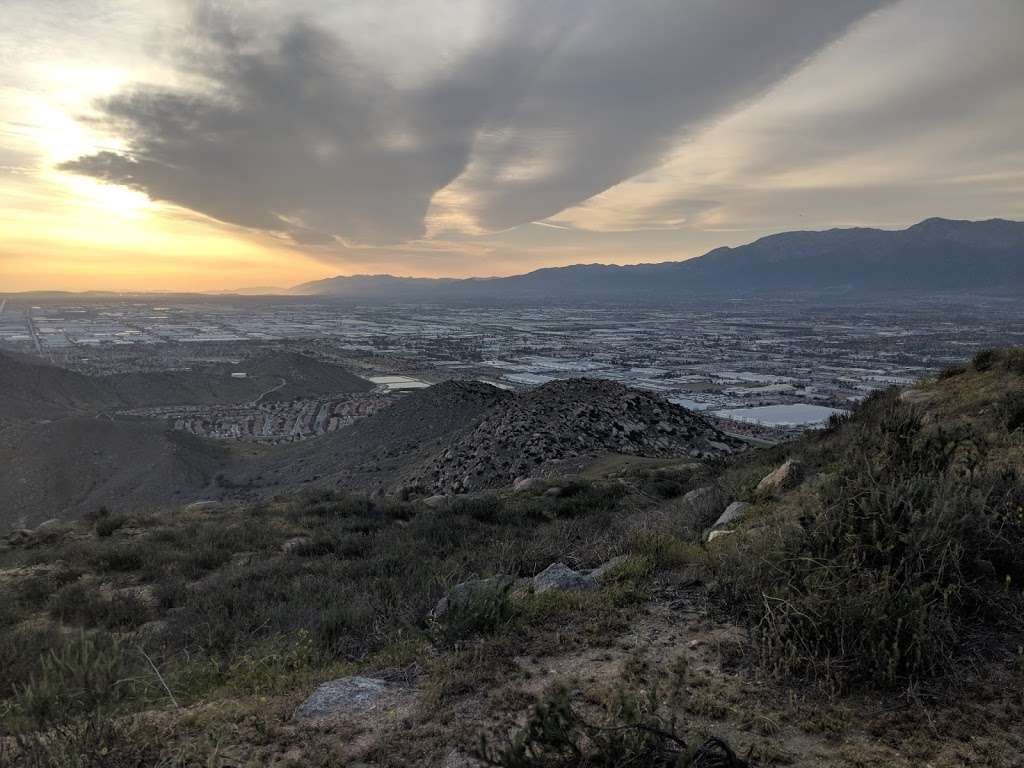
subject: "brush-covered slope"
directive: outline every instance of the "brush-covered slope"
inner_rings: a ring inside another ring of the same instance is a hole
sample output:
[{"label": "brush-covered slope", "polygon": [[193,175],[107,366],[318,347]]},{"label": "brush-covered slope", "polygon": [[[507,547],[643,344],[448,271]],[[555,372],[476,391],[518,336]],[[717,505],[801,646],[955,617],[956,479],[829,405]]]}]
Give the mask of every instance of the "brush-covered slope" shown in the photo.
[{"label": "brush-covered slope", "polygon": [[510,485],[517,478],[547,473],[567,461],[577,462],[610,453],[652,457],[683,456],[694,458],[720,458],[740,449],[740,443],[711,426],[700,416],[649,393],[607,381],[581,378],[551,382],[503,401],[485,413],[479,422],[462,430],[446,448],[413,472],[409,482],[444,492]]},{"label": "brush-covered slope", "polygon": [[[279,400],[366,391],[374,387],[371,383],[338,366],[296,353],[268,352],[233,365],[223,364],[204,366],[185,371],[144,372],[104,376],[94,379],[112,391],[119,401],[131,407],[241,403],[259,398]],[[246,373],[244,378],[233,377],[231,373]]]},{"label": "brush-covered slope", "polygon": [[0,423],[0,531],[15,525],[35,524],[50,518],[75,518],[104,506],[117,510],[160,508],[192,500],[209,484],[226,455],[225,447],[184,433],[166,430],[161,424],[145,420],[110,420],[106,418],[70,417],[47,423],[12,421]]},{"label": "brush-covered slope", "polygon": [[43,419],[69,412],[93,412],[117,405],[121,400],[102,381],[23,356],[0,353],[0,418]]},{"label": "brush-covered slope", "polygon": [[259,487],[290,487],[310,482],[327,482],[347,486],[373,488],[391,487],[400,470],[439,452],[454,434],[479,420],[488,410],[512,397],[508,392],[481,382],[448,381],[411,393],[387,408],[338,431],[303,443],[281,447],[270,453],[254,467],[243,467],[237,474],[242,478],[239,483]]},{"label": "brush-covered slope", "polygon": [[[764,662],[778,674],[821,680],[834,690],[871,686],[905,689],[926,680],[955,674],[973,660],[1013,657],[1024,638],[1024,374],[1024,350],[997,350],[979,354],[968,368],[950,370],[935,380],[901,392],[894,390],[873,394],[850,418],[792,444],[752,456],[729,471],[724,484],[750,503],[733,534],[714,541],[719,606],[746,622],[760,645]],[[785,458],[799,461],[803,472],[790,473],[790,488],[758,480]]]}]

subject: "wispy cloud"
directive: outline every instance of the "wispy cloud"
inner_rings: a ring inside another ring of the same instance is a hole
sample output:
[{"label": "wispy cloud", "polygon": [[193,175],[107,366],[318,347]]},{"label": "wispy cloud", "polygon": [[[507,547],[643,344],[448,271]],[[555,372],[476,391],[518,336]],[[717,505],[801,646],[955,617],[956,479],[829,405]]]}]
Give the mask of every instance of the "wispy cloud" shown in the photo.
[{"label": "wispy cloud", "polygon": [[279,34],[267,36],[256,19],[227,15],[221,7],[200,4],[193,22],[193,40],[178,60],[178,67],[201,87],[177,88],[139,84],[98,105],[109,130],[126,141],[127,150],[98,152],[65,163],[61,169],[124,185],[228,223],[285,235],[310,246],[403,243],[422,237],[431,200],[450,184],[464,216],[491,231],[549,218],[659,163],[680,138],[772,85],[866,14],[885,4],[882,0],[852,0],[839,4],[794,0],[768,5],[756,0],[731,4],[650,0],[629,4],[611,0],[527,0],[498,8],[493,25],[472,48],[420,83],[398,86],[382,68],[354,55],[345,38],[305,17],[292,19]]}]

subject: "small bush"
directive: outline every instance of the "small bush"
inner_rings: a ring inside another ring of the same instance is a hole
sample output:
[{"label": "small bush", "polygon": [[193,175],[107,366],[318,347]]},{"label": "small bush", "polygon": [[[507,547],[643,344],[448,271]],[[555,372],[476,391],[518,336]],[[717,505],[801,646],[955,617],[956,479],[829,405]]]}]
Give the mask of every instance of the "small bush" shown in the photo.
[{"label": "small bush", "polygon": [[981,372],[989,370],[995,365],[999,358],[999,351],[995,349],[986,349],[978,352],[972,360],[971,366],[975,370]]},{"label": "small bush", "polygon": [[19,712],[41,727],[64,722],[77,715],[99,713],[129,697],[139,681],[133,678],[134,666],[130,664],[128,651],[114,636],[104,633],[83,633],[40,656],[36,671],[25,684],[17,688],[15,703]]},{"label": "small bush", "polygon": [[149,607],[137,597],[128,593],[105,595],[95,589],[80,582],[76,582],[65,586],[55,593],[49,601],[48,610],[53,618],[63,623],[87,627],[101,627],[111,630],[128,630],[139,626],[150,619]]},{"label": "small bush", "polygon": [[100,572],[129,572],[141,569],[146,562],[142,552],[134,543],[126,542],[119,543],[103,547],[96,552],[94,558],[94,564]]},{"label": "small bush", "polygon": [[126,524],[126,518],[123,516],[115,516],[107,514],[96,520],[94,527],[97,536],[103,538],[109,537]]},{"label": "small bush", "polygon": [[454,595],[449,597],[450,605],[440,625],[442,639],[449,645],[461,642],[471,637],[494,634],[508,624],[514,613],[510,594],[515,582],[511,579],[498,577],[472,586],[457,600]]},{"label": "small bush", "polygon": [[1004,399],[1000,406],[1000,412],[1002,416],[1003,424],[1008,432],[1015,432],[1024,428],[1024,393],[1017,392]]},{"label": "small bush", "polygon": [[590,723],[573,705],[568,693],[561,689],[536,705],[524,728],[501,747],[493,746],[483,737],[475,755],[486,764],[500,768],[618,768],[622,766],[646,766],[650,768],[745,768],[748,764],[737,757],[726,742],[712,738],[690,748],[678,733],[675,719],[660,715],[656,686],[644,700],[621,695],[611,706],[611,716],[605,724]]},{"label": "small bush", "polygon": [[1001,349],[989,349],[983,350],[976,354],[971,363],[973,369],[980,372],[990,370],[997,367],[1011,373],[1024,374],[1024,349],[1018,348],[1003,348]]},{"label": "small bush", "polygon": [[0,744],[0,764],[12,768],[138,768],[142,766],[171,766],[161,753],[159,741],[150,734],[138,734],[134,726],[116,721],[97,713],[82,720],[53,724],[46,733],[38,732],[18,735],[13,744]]},{"label": "small bush", "polygon": [[945,380],[959,376],[967,372],[967,368],[963,366],[952,366],[941,370],[937,376],[940,381]]},{"label": "small bush", "polygon": [[704,555],[703,551],[699,546],[669,533],[647,532],[642,532],[634,535],[630,545],[630,551],[635,555],[646,560],[654,570],[669,570],[689,564],[703,561]]}]

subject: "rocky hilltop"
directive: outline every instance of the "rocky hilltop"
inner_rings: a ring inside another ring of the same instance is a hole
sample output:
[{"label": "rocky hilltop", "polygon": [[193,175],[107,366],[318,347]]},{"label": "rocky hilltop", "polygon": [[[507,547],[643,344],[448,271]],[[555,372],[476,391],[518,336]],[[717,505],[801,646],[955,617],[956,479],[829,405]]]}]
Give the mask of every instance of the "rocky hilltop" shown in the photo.
[{"label": "rocky hilltop", "polygon": [[415,469],[410,482],[442,492],[457,492],[508,485],[518,478],[542,475],[573,461],[611,453],[652,457],[687,456],[694,458],[716,458],[738,451],[742,443],[722,433],[696,414],[649,393],[632,389],[618,383],[591,379],[572,379],[552,382],[517,396],[506,397],[482,415],[481,419],[454,436],[446,448]]}]

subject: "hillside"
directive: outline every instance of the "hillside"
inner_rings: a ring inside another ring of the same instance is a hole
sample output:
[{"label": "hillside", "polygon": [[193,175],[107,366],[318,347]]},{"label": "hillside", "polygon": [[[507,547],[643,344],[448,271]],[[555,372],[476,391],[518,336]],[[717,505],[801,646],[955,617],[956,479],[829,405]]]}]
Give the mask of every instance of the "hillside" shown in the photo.
[{"label": "hillside", "polygon": [[229,454],[222,445],[164,428],[161,424],[145,420],[111,420],[106,418],[68,417],[47,423],[19,421],[0,422],[0,532],[13,527],[36,524],[51,518],[75,519],[105,506],[117,510],[170,507],[195,498],[210,482]]},{"label": "hillside", "polygon": [[94,412],[119,404],[119,398],[101,381],[32,359],[0,352],[0,418],[50,418],[64,413],[81,411]]},{"label": "hillside", "polygon": [[[372,390],[373,385],[338,366],[295,353],[267,352],[234,365],[213,365],[198,367],[192,370],[131,373],[95,377],[95,381],[107,387],[119,401],[132,408],[171,405],[203,405],[247,402],[260,398],[280,400]],[[247,374],[245,378],[232,377],[235,372]]]},{"label": "hillside", "polygon": [[745,246],[717,248],[702,256],[685,261],[630,266],[584,265],[542,269],[523,275],[501,278],[454,280],[411,279],[386,276],[332,278],[296,286],[297,293],[411,300],[542,300],[546,298],[619,301],[660,300],[706,295],[773,295],[790,292],[866,295],[890,292],[992,292],[1000,294],[1024,288],[1024,223],[999,219],[984,221],[960,221],[932,218],[900,231],[861,228],[790,232],[763,237]]},{"label": "hillside", "polygon": [[591,379],[573,379],[551,382],[516,396],[508,397],[454,437],[439,454],[432,457],[424,466],[415,468],[408,482],[438,491],[462,491],[510,485],[516,479],[545,474],[607,454],[665,457],[718,458],[739,450],[743,445],[717,430],[699,416],[648,393],[630,389],[618,383]]},{"label": "hillside", "polygon": [[[824,768],[952,768],[967,765],[1012,768],[1023,751],[1024,523],[1024,351],[996,350],[911,389],[875,394],[849,418],[788,444],[739,453],[725,463],[621,456],[529,487],[464,494],[435,505],[424,499],[364,496],[312,489],[257,504],[205,505],[156,514],[143,510],[14,532],[0,550],[0,762],[15,768],[274,765],[344,765],[538,768],[637,765],[707,768],[790,765]],[[492,393],[449,385],[439,402],[489,401]],[[506,395],[484,411],[512,408]]]},{"label": "hillside", "polygon": [[431,493],[448,493],[509,485],[517,478],[549,474],[609,454],[655,457],[721,458],[741,446],[692,413],[649,394],[613,382],[581,379],[552,382],[518,395],[478,382],[447,382],[412,393],[386,409],[335,433],[267,454],[253,467],[243,467],[230,478],[249,492],[263,488],[287,488],[309,483],[352,489],[395,491],[421,489]]},{"label": "hillside", "polygon": [[252,466],[240,467],[237,473],[239,485],[267,488],[291,488],[315,482],[327,485],[372,489],[392,487],[401,470],[443,449],[453,434],[477,421],[487,410],[511,397],[508,392],[484,383],[448,381],[409,394],[387,408],[338,431],[306,442],[277,449]]},{"label": "hillside", "polygon": [[[287,399],[372,390],[372,384],[338,366],[295,353],[267,352],[235,365],[208,365],[185,371],[165,371],[86,376],[29,357],[0,353],[0,417],[24,419],[52,418],[71,413],[94,413],[105,410],[161,406],[242,403],[263,396],[270,399]],[[231,377],[234,372],[246,372],[246,378]]]}]

